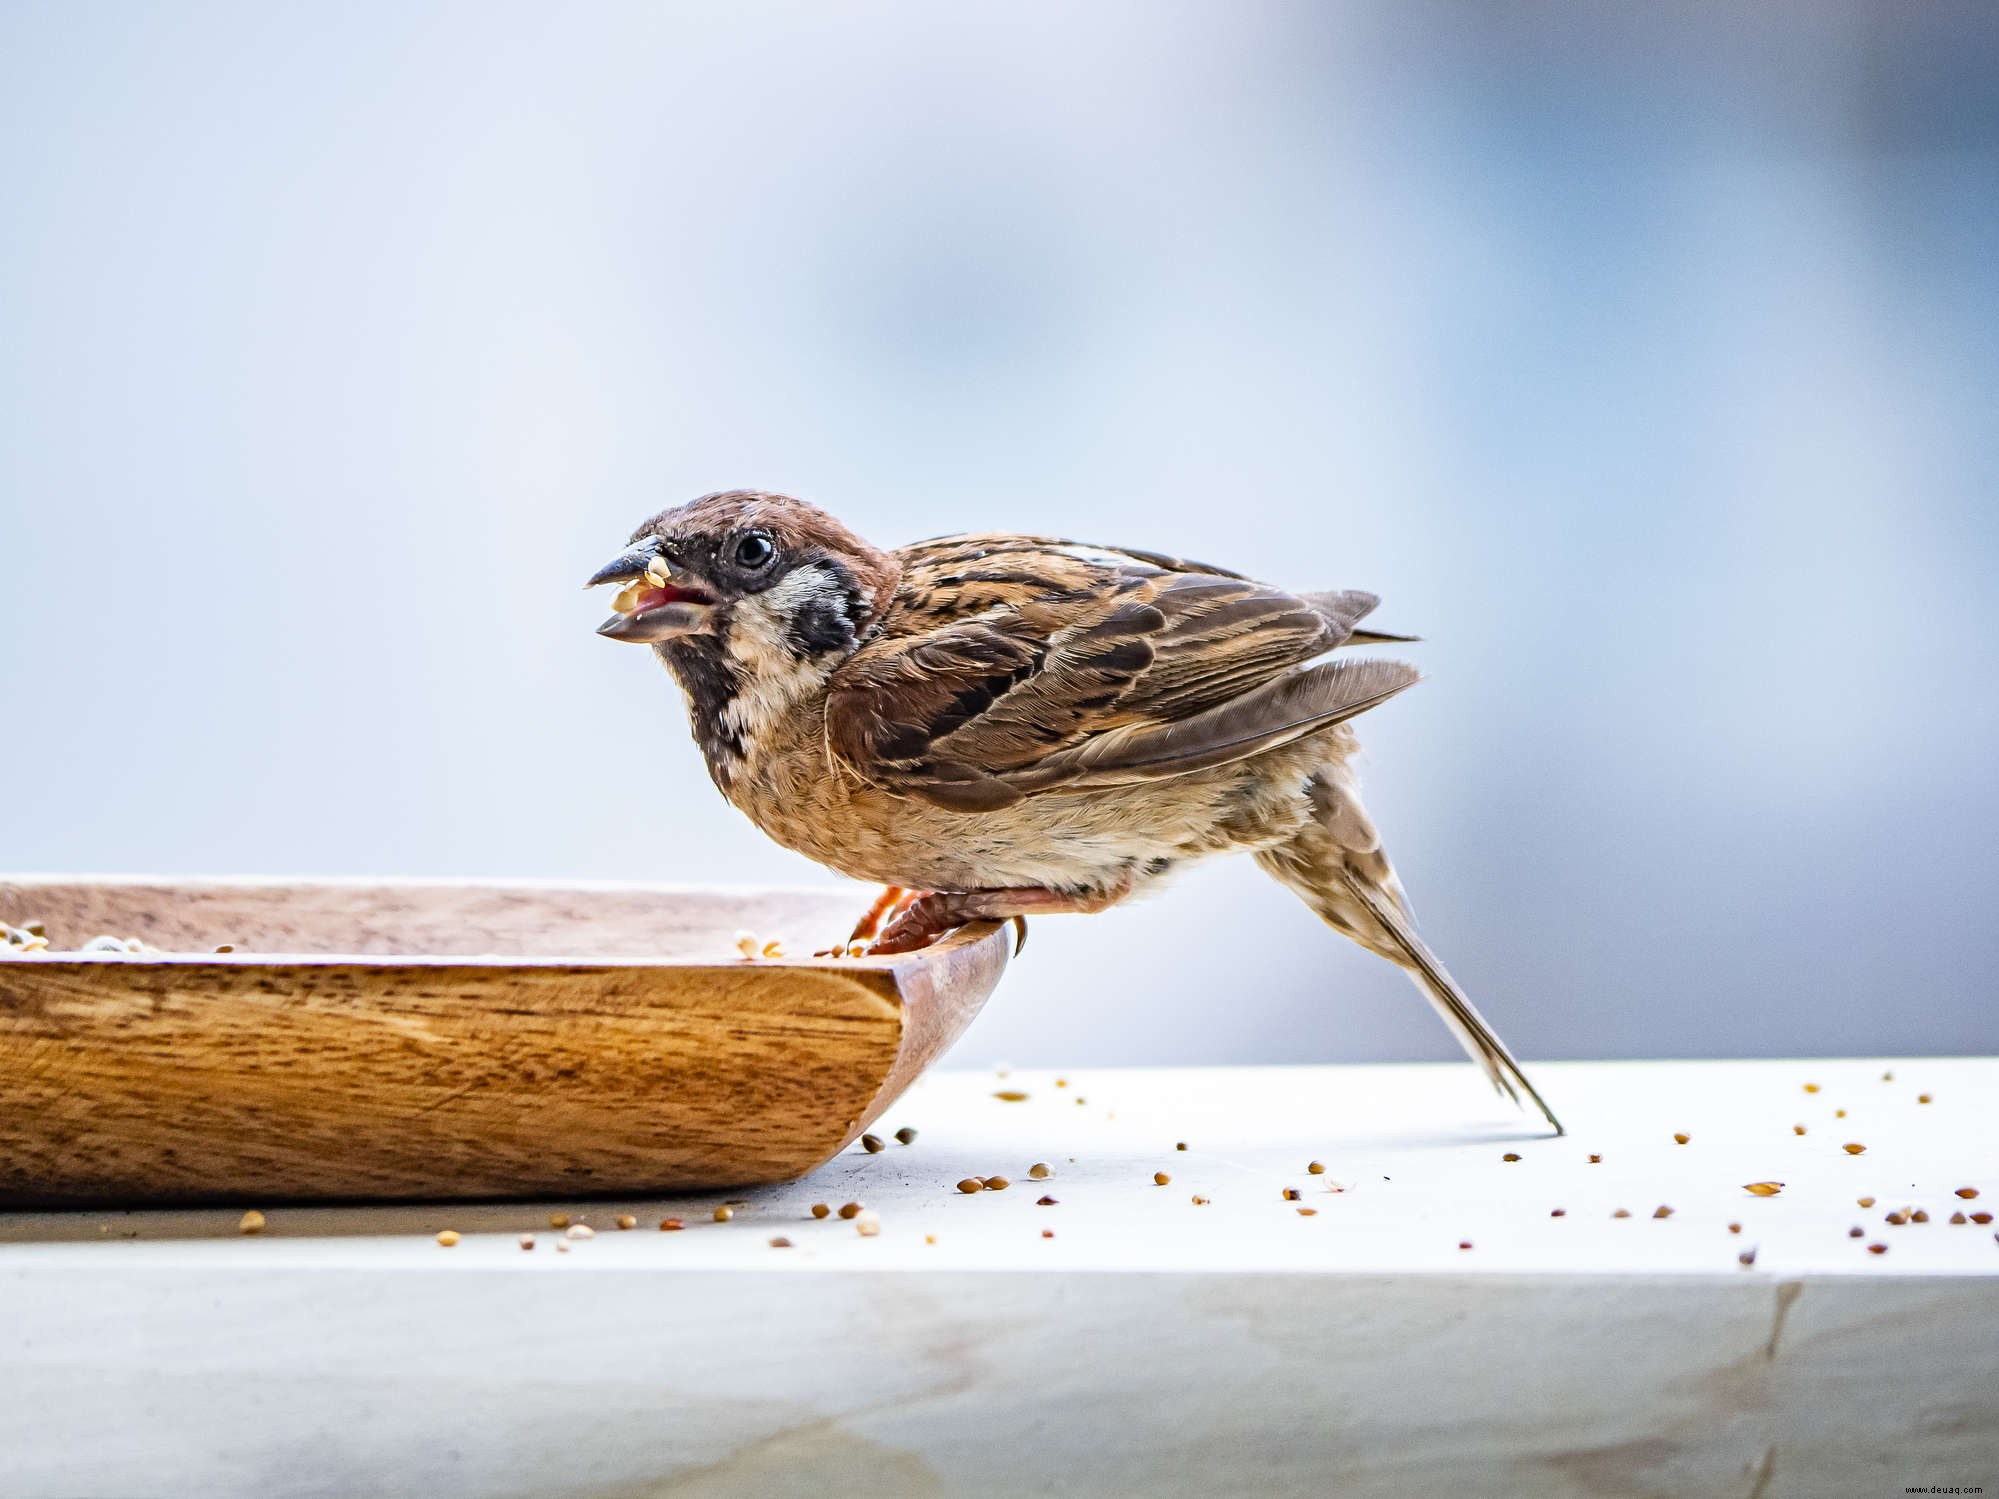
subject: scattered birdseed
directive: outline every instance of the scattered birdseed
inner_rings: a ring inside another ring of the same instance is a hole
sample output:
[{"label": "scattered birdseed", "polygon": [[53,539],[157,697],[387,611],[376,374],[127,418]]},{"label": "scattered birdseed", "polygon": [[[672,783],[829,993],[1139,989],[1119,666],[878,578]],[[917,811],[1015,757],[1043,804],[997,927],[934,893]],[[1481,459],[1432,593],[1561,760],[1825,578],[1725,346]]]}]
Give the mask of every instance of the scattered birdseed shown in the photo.
[{"label": "scattered birdseed", "polygon": [[776,1236],[769,1239],[769,1246],[773,1248],[792,1248],[792,1242],[788,1237]]},{"label": "scattered birdseed", "polygon": [[570,1246],[568,1242],[564,1240],[558,1240],[555,1244],[556,1251],[567,1254],[570,1250]]},{"label": "scattered birdseed", "polygon": [[1510,1152],[1502,1155],[1502,1161],[1511,1163],[1521,1161],[1521,1156],[1517,1153]]},{"label": "scattered birdseed", "polygon": [[1865,1152],[1866,1146],[1860,1143],[1846,1143],[1842,1147],[1845,1153],[1856,1156]]},{"label": "scattered birdseed", "polygon": [[1928,1104],[1932,1102],[1932,1095],[1926,1093],[1918,1094],[1917,1101],[1920,1104]]},{"label": "scattered birdseed", "polygon": [[1037,1205],[1044,1206],[1058,1205],[1058,1200],[1049,1195],[1045,1195],[1037,1200]]},{"label": "scattered birdseed", "polygon": [[236,949],[234,944],[228,943],[223,943],[214,947],[213,952],[217,954],[222,954],[233,953]]},{"label": "scattered birdseed", "polygon": [[864,1211],[855,1218],[854,1223],[857,1233],[864,1237],[875,1237],[881,1233],[881,1220],[878,1214],[872,1211]]},{"label": "scattered birdseed", "polygon": [[1083,1106],[1087,1104],[1087,1099],[1079,1095],[1075,1099],[1075,1103],[1079,1106]]},{"label": "scattered birdseed", "polygon": [[1883,1072],[1881,1080],[1885,1082],[1892,1081],[1894,1076],[1892,1070]]},{"label": "scattered birdseed", "polygon": [[1323,1163],[1315,1160],[1316,1161],[1309,1162],[1307,1168],[1308,1174],[1315,1175],[1323,1175],[1326,1169]]},{"label": "scattered birdseed", "polygon": [[1887,1214],[1884,1221],[1895,1226],[1905,1226],[1910,1220],[1906,1210],[1896,1210]]},{"label": "scattered birdseed", "polygon": [[830,1205],[823,1203],[816,1203],[811,1206],[810,1212],[813,1219],[823,1219],[829,1216],[831,1211]]},{"label": "scattered birdseed", "polygon": [[925,1245],[935,1245],[937,1242],[937,1236],[933,1234],[925,1234],[924,1239]]},{"label": "scattered birdseed", "polygon": [[1835,1118],[1845,1118],[1847,1115],[1847,1111],[1843,1108],[1835,1109]]},{"label": "scattered birdseed", "polygon": [[1187,1142],[1181,1141],[1176,1143],[1175,1147],[1176,1151],[1183,1152],[1188,1151],[1188,1146]]},{"label": "scattered birdseed", "polygon": [[918,1136],[918,1132],[915,1128],[905,1126],[896,1131],[894,1137],[897,1142],[905,1146],[912,1145]]},{"label": "scattered birdseed", "polygon": [[746,931],[739,931],[735,934],[734,945],[743,958],[747,960],[756,960],[760,953],[761,945],[753,933]]},{"label": "scattered birdseed", "polygon": [[992,1096],[1001,1101],[1012,1102],[1026,1101],[1030,1095],[1026,1091],[1008,1089],[996,1091]]},{"label": "scattered birdseed", "polygon": [[1738,1263],[1745,1268],[1752,1267],[1756,1263],[1757,1251],[1754,1247],[1738,1254]]},{"label": "scattered birdseed", "polygon": [[566,1213],[550,1213],[548,1221],[550,1228],[557,1230],[566,1229],[570,1224],[570,1217]]},{"label": "scattered birdseed", "polygon": [[1041,1232],[1041,1237],[1045,1239],[1051,1239],[1055,1236],[1053,1230],[1044,1228]]},{"label": "scattered birdseed", "polygon": [[1862,1209],[1870,1208],[1875,1205],[1876,1198],[1872,1196],[1864,1196],[1857,1199],[1858,1204]]},{"label": "scattered birdseed", "polygon": [[1954,1190],[1954,1195],[1961,1199],[1970,1200],[1975,1199],[1980,1195],[1978,1189],[1973,1187],[1962,1187]]},{"label": "scattered birdseed", "polygon": [[1874,1243],[1867,1246],[1870,1253],[1877,1255],[1885,1254],[1888,1250],[1888,1246],[1884,1243]]},{"label": "scattered birdseed", "polygon": [[1775,1181],[1763,1181],[1746,1184],[1744,1189],[1754,1195],[1764,1197],[1777,1195],[1783,1189],[1784,1183]]},{"label": "scattered birdseed", "polygon": [[1282,1195],[1285,1201],[1299,1201],[1301,1195],[1297,1189],[1288,1187],[1283,1189]]},{"label": "scattered birdseed", "polygon": [[1473,1248],[1472,1241],[1459,1241],[1457,1248],[1462,1251],[1467,1251]]},{"label": "scattered birdseed", "polygon": [[1198,1195],[1194,1195],[1191,1199],[1192,1205],[1203,1206],[1210,1204],[1210,1199],[1204,1196]]},{"label": "scattered birdseed", "polygon": [[1864,1229],[1859,1226],[1854,1226],[1849,1229],[1848,1234],[1849,1238],[1860,1238],[1864,1237]]},{"label": "scattered birdseed", "polygon": [[519,1247],[524,1251],[532,1251],[536,1246],[536,1242],[532,1234],[524,1234],[519,1237]]},{"label": "scattered birdseed", "polygon": [[1318,1212],[1317,1208],[1307,1207],[1300,1207],[1296,1210],[1300,1216],[1315,1216]]},{"label": "scattered birdseed", "polygon": [[1054,1081],[1054,1086],[1061,1088],[1065,1088],[1069,1085],[1067,1079],[1058,1077]]},{"label": "scattered birdseed", "polygon": [[781,959],[783,955],[781,943],[775,940],[764,943],[759,954],[766,959]]},{"label": "scattered birdseed", "polygon": [[1951,1225],[1956,1226],[1968,1224],[1969,1221],[1965,1214],[1960,1211],[1957,1211],[1952,1214],[1950,1219],[1948,1220]]},{"label": "scattered birdseed", "polygon": [[885,1149],[885,1143],[877,1136],[870,1133],[862,1135],[860,1143],[868,1154],[878,1153]]},{"label": "scattered birdseed", "polygon": [[1550,1216],[1554,1218],[1558,1218],[1566,1216],[1566,1209],[1557,1207],[1551,1211]]},{"label": "scattered birdseed", "polygon": [[1803,1091],[1809,1094],[1814,1094],[1820,1091],[1819,1084],[1807,1082],[1803,1086]]},{"label": "scattered birdseed", "polygon": [[726,1205],[716,1207],[713,1211],[713,1220],[717,1222],[728,1222],[734,1217],[734,1209]]},{"label": "scattered birdseed", "polygon": [[435,1237],[438,1244],[442,1247],[448,1248],[457,1245],[461,1240],[461,1236],[456,1230],[445,1229],[438,1232]]},{"label": "scattered birdseed", "polygon": [[1028,1174],[1031,1179],[1040,1180],[1046,1179],[1052,1174],[1051,1169],[1046,1163],[1036,1163],[1030,1166]]},{"label": "scattered birdseed", "polygon": [[1988,1224],[1993,1221],[1993,1216],[1990,1212],[1980,1211],[1969,1215],[1972,1222],[1981,1225]]},{"label": "scattered birdseed", "polygon": [[860,1214],[863,1210],[862,1205],[855,1200],[842,1205],[838,1212],[838,1216],[844,1220],[851,1220]]},{"label": "scattered birdseed", "polygon": [[1169,1185],[1171,1180],[1170,1175],[1164,1172],[1154,1172],[1153,1179],[1155,1185],[1162,1186]]},{"label": "scattered birdseed", "polygon": [[1673,1137],[1676,1143],[1682,1145],[1689,1143],[1690,1135],[1683,1133],[1675,1133]]},{"label": "scattered birdseed", "polygon": [[1599,1154],[1590,1154],[1587,1161],[1591,1164],[1601,1163],[1603,1157]]},{"label": "scattered birdseed", "polygon": [[1742,1224],[1739,1222],[1732,1222],[1727,1225],[1728,1232],[1732,1234],[1739,1235],[1742,1230]]},{"label": "scattered birdseed", "polygon": [[633,1215],[626,1214],[617,1216],[616,1225],[621,1230],[631,1230],[636,1228],[637,1220]]},{"label": "scattered birdseed", "polygon": [[1613,1219],[1628,1219],[1631,1215],[1628,1210],[1620,1208],[1614,1211],[1612,1215]]},{"label": "scattered birdseed", "polygon": [[262,1212],[252,1209],[243,1213],[239,1221],[239,1232],[250,1236],[261,1233],[266,1226],[266,1218]]},{"label": "scattered birdseed", "polygon": [[1801,1124],[1793,1125],[1794,1135],[1802,1136],[1807,1133],[1806,1125]]},{"label": "scattered birdseed", "polygon": [[1670,1218],[1673,1214],[1674,1210],[1669,1206],[1663,1204],[1658,1206],[1652,1216],[1656,1220]]},{"label": "scattered birdseed", "polygon": [[668,1217],[662,1219],[659,1225],[660,1231],[680,1231],[685,1229],[684,1221],[676,1217]]},{"label": "scattered birdseed", "polygon": [[985,1184],[983,1180],[975,1177],[968,1177],[960,1181],[957,1185],[959,1192],[966,1194],[976,1193],[984,1189]]},{"label": "scattered birdseed", "polygon": [[1916,1223],[1925,1223],[1929,1221],[1929,1216],[1926,1210],[1918,1209],[1910,1213],[1910,1221]]}]

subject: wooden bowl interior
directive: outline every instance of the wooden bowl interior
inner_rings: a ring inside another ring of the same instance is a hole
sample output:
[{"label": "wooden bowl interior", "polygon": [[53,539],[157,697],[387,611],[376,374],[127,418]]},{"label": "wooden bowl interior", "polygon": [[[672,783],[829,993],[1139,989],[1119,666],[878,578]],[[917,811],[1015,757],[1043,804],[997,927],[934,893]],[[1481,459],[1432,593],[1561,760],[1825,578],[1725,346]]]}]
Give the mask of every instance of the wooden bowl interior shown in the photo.
[{"label": "wooden bowl interior", "polygon": [[846,935],[871,898],[866,890],[817,889],[737,891],[706,889],[312,882],[147,882],[38,880],[0,881],[0,920],[15,925],[39,918],[54,949],[73,950],[100,934],[136,938],[165,952],[206,954],[226,942],[243,954],[622,960],[662,963],[712,963],[736,960],[738,931],[782,942],[786,961],[807,960]]}]

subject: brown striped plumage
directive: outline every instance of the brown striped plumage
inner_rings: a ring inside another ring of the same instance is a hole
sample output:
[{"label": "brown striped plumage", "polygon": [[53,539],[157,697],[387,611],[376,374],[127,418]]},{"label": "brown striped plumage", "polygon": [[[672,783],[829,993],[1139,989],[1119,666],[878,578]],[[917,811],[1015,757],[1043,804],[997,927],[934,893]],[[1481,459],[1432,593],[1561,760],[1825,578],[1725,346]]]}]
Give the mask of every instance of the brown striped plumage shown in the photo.
[{"label": "brown striped plumage", "polygon": [[1414,931],[1400,885],[1357,795],[1350,720],[1416,681],[1415,669],[1394,660],[1325,656],[1348,645],[1408,639],[1359,628],[1377,600],[1363,592],[1290,593],[1217,568],[1147,552],[999,532],[947,537],[882,552],[813,507],[779,496],[738,490],[657,515],[593,582],[635,582],[634,607],[606,622],[604,634],[653,645],[686,690],[694,731],[721,791],[774,839],[848,875],[923,894],[902,908],[874,950],[906,951],[967,920],[1102,909],[1189,859],[1246,851],[1339,931],[1407,969],[1496,1086],[1547,1111],[1511,1056]]}]

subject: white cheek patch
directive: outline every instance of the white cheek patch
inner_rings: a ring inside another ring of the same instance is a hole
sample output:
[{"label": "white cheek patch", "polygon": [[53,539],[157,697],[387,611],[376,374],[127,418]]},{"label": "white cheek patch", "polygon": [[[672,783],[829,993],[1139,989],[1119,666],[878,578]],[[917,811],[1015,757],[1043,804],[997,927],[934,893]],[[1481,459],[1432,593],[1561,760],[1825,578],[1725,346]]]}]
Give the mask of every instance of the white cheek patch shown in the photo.
[{"label": "white cheek patch", "polygon": [[813,565],[798,568],[765,592],[747,597],[732,606],[726,649],[737,667],[742,685],[722,713],[724,727],[749,739],[789,710],[804,695],[822,686],[834,662],[802,660],[793,651],[789,626],[802,610],[818,602],[840,608],[844,602],[840,584],[824,567]]}]

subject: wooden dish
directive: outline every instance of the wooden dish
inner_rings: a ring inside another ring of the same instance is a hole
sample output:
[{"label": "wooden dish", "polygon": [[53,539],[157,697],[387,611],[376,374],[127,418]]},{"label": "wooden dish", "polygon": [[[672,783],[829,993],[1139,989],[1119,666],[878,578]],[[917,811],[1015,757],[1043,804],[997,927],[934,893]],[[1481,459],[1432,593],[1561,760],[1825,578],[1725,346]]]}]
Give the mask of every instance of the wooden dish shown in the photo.
[{"label": "wooden dish", "polygon": [[[1012,934],[991,923],[966,928],[925,951],[893,959],[817,960],[804,956],[845,936],[868,897],[850,890],[724,891],[661,887],[20,878],[0,881],[0,922],[44,921],[53,946],[75,948],[100,934],[139,938],[162,953],[0,957],[0,1205],[33,1206],[620,1195],[787,1180],[816,1168],[853,1141],[965,1029],[1002,975]],[[738,930],[784,942],[785,960],[745,962],[734,948]]]}]

